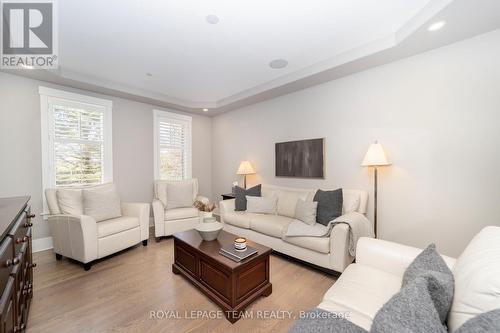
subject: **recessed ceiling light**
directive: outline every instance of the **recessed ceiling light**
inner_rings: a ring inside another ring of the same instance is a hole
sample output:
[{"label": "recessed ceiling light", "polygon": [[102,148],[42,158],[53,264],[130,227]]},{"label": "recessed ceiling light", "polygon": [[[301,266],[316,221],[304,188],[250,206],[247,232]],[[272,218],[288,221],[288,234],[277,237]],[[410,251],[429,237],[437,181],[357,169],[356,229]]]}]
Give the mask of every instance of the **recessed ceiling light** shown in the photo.
[{"label": "recessed ceiling light", "polygon": [[146,73],[146,76],[151,77],[153,76],[152,73],[148,73],[150,72]]},{"label": "recessed ceiling light", "polygon": [[218,16],[214,15],[210,15],[206,16],[206,19],[207,23],[212,24],[216,24],[220,21],[219,20]]},{"label": "recessed ceiling light", "polygon": [[439,21],[432,24],[428,27],[428,31],[436,31],[441,29],[445,26],[446,22],[447,21]]},{"label": "recessed ceiling light", "polygon": [[203,111],[206,112],[209,110],[207,108],[203,108]]},{"label": "recessed ceiling light", "polygon": [[272,60],[269,64],[270,67],[274,69],[280,69],[285,67],[288,65],[288,61],[284,59],[274,59],[276,60]]}]

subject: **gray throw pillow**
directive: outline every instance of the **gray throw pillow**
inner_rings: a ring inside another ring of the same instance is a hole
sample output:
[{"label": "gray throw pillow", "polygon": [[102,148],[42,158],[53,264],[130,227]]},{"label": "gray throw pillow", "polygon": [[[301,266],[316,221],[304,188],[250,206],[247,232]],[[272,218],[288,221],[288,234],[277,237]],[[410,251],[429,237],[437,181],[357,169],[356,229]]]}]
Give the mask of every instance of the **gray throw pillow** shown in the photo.
[{"label": "gray throw pillow", "polygon": [[340,189],[329,191],[324,191],[320,189],[316,192],[313,201],[318,202],[316,220],[317,222],[326,226],[332,221],[342,215],[343,197],[342,189]]},{"label": "gray throw pillow", "polygon": [[500,309],[496,309],[485,313],[480,314],[470,319],[463,324],[455,333],[496,333],[500,332]]},{"label": "gray throw pillow", "polygon": [[405,285],[400,292],[393,296],[377,313],[374,318],[370,332],[375,333],[401,332],[422,333],[426,333],[430,332],[437,333],[441,332],[444,333],[448,331],[441,321],[428,289],[429,283],[434,277],[433,272],[426,275],[418,277]]},{"label": "gray throw pillow", "polygon": [[406,285],[417,278],[430,272],[434,273],[435,279],[432,279],[429,284],[429,293],[438,312],[442,323],[444,323],[450,310],[452,304],[454,292],[454,278],[452,273],[439,253],[437,252],[435,244],[431,244],[419,254],[409,266],[404,273],[402,287]]},{"label": "gray throw pillow", "polygon": [[253,196],[260,197],[261,195],[261,184],[258,185],[253,187],[249,189],[244,190],[246,189],[236,186],[234,190],[235,198],[235,211],[245,211],[247,208],[247,203],[246,196]]},{"label": "gray throw pillow", "polygon": [[336,313],[325,311],[317,308],[306,312],[301,315],[301,318],[296,321],[289,331],[289,333],[367,333],[369,332],[346,319],[342,317],[342,313],[336,314]]}]

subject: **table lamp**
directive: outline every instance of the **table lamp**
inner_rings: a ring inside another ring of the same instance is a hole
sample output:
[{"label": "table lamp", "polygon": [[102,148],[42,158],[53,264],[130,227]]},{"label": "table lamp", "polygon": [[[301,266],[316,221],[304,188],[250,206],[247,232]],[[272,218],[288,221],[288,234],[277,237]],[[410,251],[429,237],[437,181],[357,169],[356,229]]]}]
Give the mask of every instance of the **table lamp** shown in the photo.
[{"label": "table lamp", "polygon": [[249,161],[242,161],[239,166],[239,167],[237,171],[237,175],[244,175],[244,186],[245,190],[247,188],[246,183],[246,179],[247,175],[256,173],[253,168]]}]

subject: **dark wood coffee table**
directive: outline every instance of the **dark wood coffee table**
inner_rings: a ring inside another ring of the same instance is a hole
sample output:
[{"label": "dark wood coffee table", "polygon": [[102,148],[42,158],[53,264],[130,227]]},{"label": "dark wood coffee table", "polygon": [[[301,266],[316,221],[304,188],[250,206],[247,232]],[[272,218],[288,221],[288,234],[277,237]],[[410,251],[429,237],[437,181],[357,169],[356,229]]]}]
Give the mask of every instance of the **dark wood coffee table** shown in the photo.
[{"label": "dark wood coffee table", "polygon": [[270,281],[270,268],[269,256],[273,249],[250,241],[246,243],[257,249],[258,253],[240,262],[233,261],[219,254],[219,250],[223,246],[232,245],[236,235],[223,231],[218,235],[218,239],[213,241],[203,241],[196,229],[174,234],[174,263],[172,267],[173,274],[181,274],[197,287],[214,302],[222,308],[227,319],[233,323],[239,319],[242,311],[252,302],[261,296],[269,296],[272,292],[272,285]]}]

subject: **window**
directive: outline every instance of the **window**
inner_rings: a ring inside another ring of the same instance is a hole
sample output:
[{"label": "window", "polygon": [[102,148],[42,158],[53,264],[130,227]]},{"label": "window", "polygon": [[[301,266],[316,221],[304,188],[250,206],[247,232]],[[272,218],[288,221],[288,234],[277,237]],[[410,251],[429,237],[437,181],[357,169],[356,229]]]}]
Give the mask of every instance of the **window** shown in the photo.
[{"label": "window", "polygon": [[93,185],[112,181],[112,152],[111,101],[96,98],[43,87],[38,87],[41,98],[42,129],[43,183],[44,188],[57,187]]},{"label": "window", "polygon": [[169,112],[154,110],[154,126],[155,172],[155,179],[168,180],[179,180],[191,178],[191,130],[192,118]]}]

